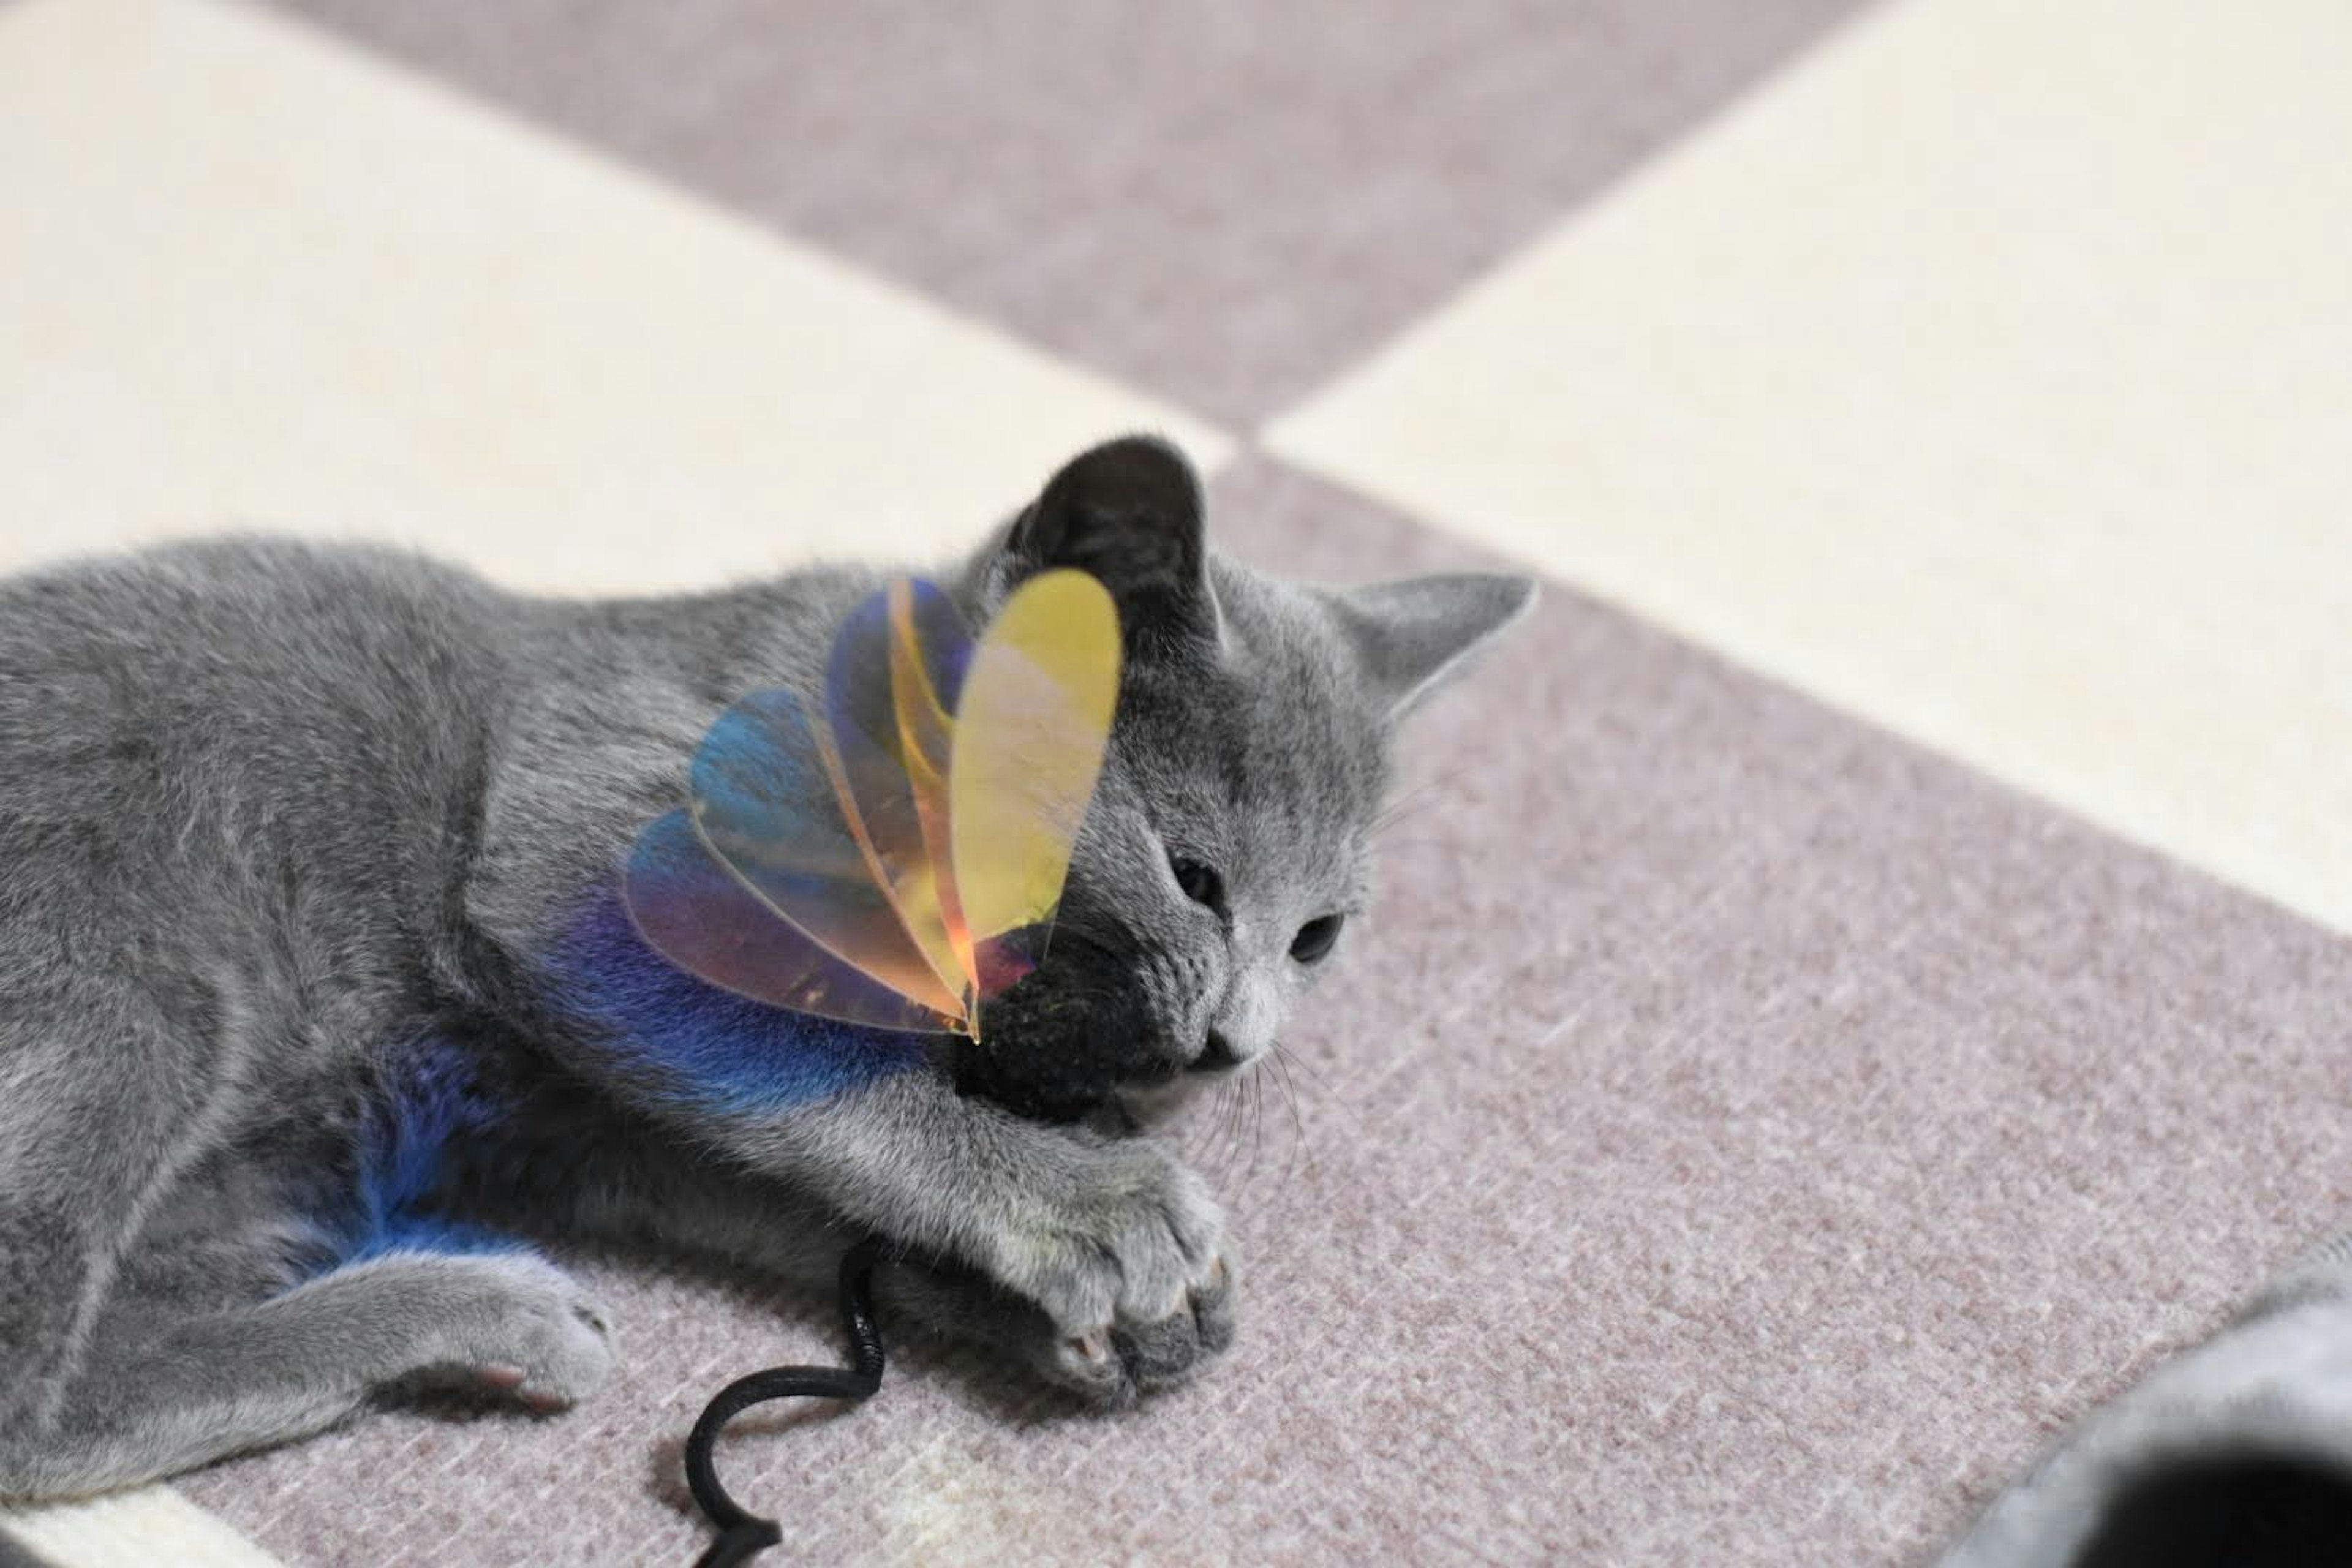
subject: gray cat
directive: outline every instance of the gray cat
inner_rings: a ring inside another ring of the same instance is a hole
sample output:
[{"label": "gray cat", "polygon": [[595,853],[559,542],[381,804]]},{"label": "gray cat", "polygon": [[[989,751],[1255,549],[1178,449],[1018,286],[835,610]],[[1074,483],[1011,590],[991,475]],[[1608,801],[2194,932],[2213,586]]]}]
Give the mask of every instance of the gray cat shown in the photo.
[{"label": "gray cat", "polygon": [[1197,479],[1172,448],[1134,437],[1083,454],[944,584],[976,626],[1026,573],[1071,564],[1099,576],[1118,602],[1129,650],[1109,760],[1080,838],[1049,959],[989,1013],[988,1044],[863,1030],[757,1005],[693,980],[645,948],[617,897],[617,872],[641,826],[677,804],[688,756],[718,712],[753,688],[815,686],[835,626],[886,574],[831,568],[698,597],[583,602],[526,598],[401,553],[251,541],[172,548],[0,582],[0,1498],[56,1498],[142,1481],[323,1429],[384,1394],[438,1380],[551,1411],[592,1393],[609,1368],[608,1317],[535,1243],[645,1245],[796,1279],[825,1278],[856,1238],[885,1238],[884,1308],[990,1344],[1093,1402],[1114,1404],[1185,1377],[1230,1342],[1236,1295],[1219,1210],[1201,1180],[1145,1129],[1152,1107],[1258,1060],[1358,908],[1398,720],[1526,609],[1524,579],[1458,574],[1340,592],[1276,582],[1209,552]]}]

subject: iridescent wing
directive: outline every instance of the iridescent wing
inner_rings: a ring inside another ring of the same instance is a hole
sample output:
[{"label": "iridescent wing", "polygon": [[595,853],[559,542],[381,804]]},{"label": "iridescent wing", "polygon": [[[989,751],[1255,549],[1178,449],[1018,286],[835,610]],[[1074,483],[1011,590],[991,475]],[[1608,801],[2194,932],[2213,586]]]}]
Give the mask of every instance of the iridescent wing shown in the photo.
[{"label": "iridescent wing", "polygon": [[1072,851],[1099,775],[1116,702],[1120,669],[1120,640],[1116,608],[1108,593],[1093,576],[1059,569],[1028,579],[1007,601],[971,657],[957,703],[949,794],[953,879],[980,996],[994,995],[1040,961],[1065,885]]},{"label": "iridescent wing", "polygon": [[625,874],[625,900],[637,931],[656,952],[707,983],[761,1003],[849,1022],[906,1031],[943,1033],[958,1025],[901,994],[828,952],[774,910],[712,856],[687,811],[678,809],[656,820],[640,836]]},{"label": "iridescent wing", "polygon": [[900,1030],[978,1032],[980,1000],[998,994],[1040,960],[1105,752],[1120,669],[1117,614],[1106,590],[1079,572],[1050,572],[1022,584],[975,647],[946,596],[932,585],[902,580],[854,612],[835,638],[821,722],[793,692],[761,691],[733,706],[714,724],[691,763],[688,809],[662,817],[642,835],[625,875],[625,902],[646,941],[682,968],[731,992],[802,1012]]},{"label": "iridescent wing", "polygon": [[713,726],[690,764],[689,811],[694,826],[713,856],[777,917],[795,927],[819,948],[899,995],[950,1020],[966,1012],[961,988],[948,986],[906,927],[887,889],[887,876],[866,837],[839,760],[824,731],[812,722],[799,697],[786,690],[757,692],[733,706]]},{"label": "iridescent wing", "polygon": [[961,927],[951,873],[947,779],[956,704],[972,645],[962,621],[944,594],[928,583],[902,578],[854,610],[835,638],[826,675],[826,718],[855,816],[902,924],[939,980],[961,996],[971,987],[969,956],[955,941]]}]

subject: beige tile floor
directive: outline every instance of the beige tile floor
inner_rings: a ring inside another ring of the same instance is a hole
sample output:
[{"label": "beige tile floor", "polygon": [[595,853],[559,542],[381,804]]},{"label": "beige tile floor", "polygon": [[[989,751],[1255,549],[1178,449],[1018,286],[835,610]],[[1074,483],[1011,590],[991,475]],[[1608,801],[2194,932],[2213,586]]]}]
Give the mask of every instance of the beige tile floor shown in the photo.
[{"label": "beige tile floor", "polygon": [[1160,429],[1214,462],[1230,441],[1162,402],[1134,393],[268,14],[206,0],[29,0],[0,13],[0,568],[164,536],[245,526],[400,540],[459,558],[514,584],[579,593],[687,587],[824,552],[924,558],[968,545],[978,528],[1023,501],[1055,464],[1108,428]]},{"label": "beige tile floor", "polygon": [[2352,931],[2352,11],[2326,0],[2292,0],[2262,12],[2198,0],[1912,0],[1877,14],[1509,263],[1272,426],[1273,452],[1424,515],[1457,518],[1477,537],[1760,669],[2336,927]]}]

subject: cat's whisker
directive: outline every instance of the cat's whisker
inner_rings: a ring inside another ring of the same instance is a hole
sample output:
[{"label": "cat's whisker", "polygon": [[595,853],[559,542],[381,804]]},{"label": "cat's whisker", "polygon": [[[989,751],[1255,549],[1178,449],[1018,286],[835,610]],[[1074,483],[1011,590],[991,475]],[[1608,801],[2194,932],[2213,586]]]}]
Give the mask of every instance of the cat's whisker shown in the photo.
[{"label": "cat's whisker", "polygon": [[1218,1085],[1211,1117],[1199,1155],[1199,1163],[1222,1173],[1228,1173],[1226,1159],[1233,1143],[1239,1103],[1238,1085],[1230,1080]]},{"label": "cat's whisker", "polygon": [[1242,1158],[1242,1137],[1249,1141],[1249,1163],[1242,1167],[1242,1180],[1249,1180],[1258,1173],[1258,1073],[1245,1071],[1237,1082],[1242,1089],[1242,1119],[1234,1124],[1234,1159]]},{"label": "cat's whisker", "polygon": [[1244,1079],[1234,1079],[1230,1085],[1234,1107],[1221,1168],[1229,1175],[1233,1174],[1239,1162],[1248,1119],[1248,1085]]},{"label": "cat's whisker", "polygon": [[1333,1085],[1307,1060],[1286,1047],[1277,1047],[1283,1061],[1307,1075],[1309,1086],[1324,1096],[1325,1101],[1347,1116],[1360,1131],[1364,1125],[1362,1116],[1356,1107],[1342,1096]]},{"label": "cat's whisker", "polygon": [[1183,1153],[1187,1159],[1203,1164],[1210,1164],[1218,1135],[1227,1114],[1231,1085],[1220,1085],[1211,1100],[1207,1114],[1197,1119],[1183,1145]]},{"label": "cat's whisker", "polygon": [[1277,1187],[1286,1186],[1296,1163],[1302,1152],[1307,1152],[1307,1139],[1298,1102],[1297,1087],[1291,1072],[1289,1053],[1277,1043],[1270,1059],[1271,1066],[1276,1072],[1293,1130],[1292,1148]]},{"label": "cat's whisker", "polygon": [[1249,1108],[1251,1152],[1244,1180],[1253,1179],[1258,1168],[1262,1152],[1263,1119],[1263,1076],[1254,1072],[1247,1079],[1247,1097]]},{"label": "cat's whisker", "polygon": [[1400,803],[1377,817],[1368,830],[1368,838],[1376,843],[1385,843],[1385,836],[1397,826],[1423,815],[1437,803],[1433,797]]},{"label": "cat's whisker", "polygon": [[1391,856],[1408,851],[1458,845],[1461,840],[1433,834],[1417,838],[1385,842],[1381,846],[1383,855]]},{"label": "cat's whisker", "polygon": [[1399,793],[1375,819],[1370,834],[1376,840],[1391,826],[1442,802],[1444,792],[1460,780],[1486,766],[1482,760],[1472,760],[1456,766],[1442,770]]},{"label": "cat's whisker", "polygon": [[1294,1123],[1296,1146],[1307,1160],[1311,1171],[1316,1163],[1315,1148],[1307,1130],[1298,1086],[1289,1062],[1283,1063],[1282,1077],[1286,1100]]}]

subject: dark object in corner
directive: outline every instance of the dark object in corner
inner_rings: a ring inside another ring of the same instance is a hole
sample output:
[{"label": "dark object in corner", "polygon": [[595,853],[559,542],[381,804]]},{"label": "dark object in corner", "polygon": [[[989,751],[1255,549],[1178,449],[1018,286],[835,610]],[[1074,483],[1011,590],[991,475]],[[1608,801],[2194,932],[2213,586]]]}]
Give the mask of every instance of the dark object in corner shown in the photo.
[{"label": "dark object in corner", "polygon": [[2169,1460],[2152,1468],[2120,1491],[2097,1533],[2077,1557],[2072,1568],[2333,1568],[2352,1563],[2352,1475],[2302,1455],[2240,1453]]},{"label": "dark object in corner", "polygon": [[0,1528],[0,1568],[51,1568],[47,1560],[37,1557],[19,1541],[4,1528]]},{"label": "dark object in corner", "polygon": [[862,1402],[877,1391],[886,1363],[871,1302],[871,1276],[881,1247],[878,1239],[869,1239],[850,1249],[844,1259],[839,1279],[839,1299],[852,1352],[852,1367],[776,1367],[750,1374],[723,1388],[709,1404],[689,1434],[685,1448],[685,1468],[691,1495],[721,1534],[698,1561],[698,1568],[730,1568],[781,1542],[782,1533],[778,1521],[751,1515],[730,1497],[716,1477],[712,1449],[718,1436],[729,1421],[751,1406],[782,1398],[812,1397]]}]

